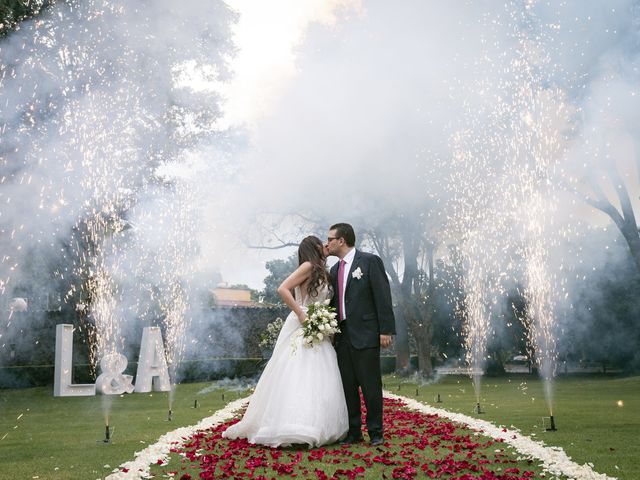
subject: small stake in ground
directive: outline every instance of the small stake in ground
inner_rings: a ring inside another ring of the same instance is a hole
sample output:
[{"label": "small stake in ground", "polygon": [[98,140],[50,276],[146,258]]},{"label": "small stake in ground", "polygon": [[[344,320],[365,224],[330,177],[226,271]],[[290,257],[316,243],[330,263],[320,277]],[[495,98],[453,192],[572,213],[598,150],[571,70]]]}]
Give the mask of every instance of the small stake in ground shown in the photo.
[{"label": "small stake in ground", "polygon": [[438,392],[436,399],[436,403],[442,403],[441,397],[439,393]]},{"label": "small stake in ground", "polygon": [[172,411],[173,410],[169,409],[167,419],[167,421],[172,421]]},{"label": "small stake in ground", "polygon": [[102,444],[110,444],[113,433],[113,432],[110,428],[109,423],[105,424],[105,436],[103,440],[102,441],[98,440],[97,443]]},{"label": "small stake in ground", "polygon": [[196,398],[194,401],[194,408],[193,406],[194,410],[196,408],[198,408],[198,401]]},{"label": "small stake in ground", "polygon": [[481,410],[481,406],[479,402],[477,402],[475,407],[474,410],[475,413],[480,414],[485,413]]},{"label": "small stake in ground", "polygon": [[546,431],[557,431],[555,424],[554,416],[552,415],[549,417],[543,417],[543,425],[547,425],[545,423],[545,419],[548,418],[549,418],[550,424],[548,428],[545,428]]}]

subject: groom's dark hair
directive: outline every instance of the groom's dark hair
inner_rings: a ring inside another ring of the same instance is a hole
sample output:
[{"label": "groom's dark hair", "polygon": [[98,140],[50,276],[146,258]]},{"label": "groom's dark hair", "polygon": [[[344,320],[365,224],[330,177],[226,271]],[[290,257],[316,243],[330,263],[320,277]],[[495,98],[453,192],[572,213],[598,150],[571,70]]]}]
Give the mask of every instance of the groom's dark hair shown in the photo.
[{"label": "groom's dark hair", "polygon": [[345,223],[338,223],[331,226],[329,230],[336,230],[336,234],[338,238],[344,238],[347,246],[352,247],[355,245],[355,239],[356,239],[353,227],[349,224]]}]

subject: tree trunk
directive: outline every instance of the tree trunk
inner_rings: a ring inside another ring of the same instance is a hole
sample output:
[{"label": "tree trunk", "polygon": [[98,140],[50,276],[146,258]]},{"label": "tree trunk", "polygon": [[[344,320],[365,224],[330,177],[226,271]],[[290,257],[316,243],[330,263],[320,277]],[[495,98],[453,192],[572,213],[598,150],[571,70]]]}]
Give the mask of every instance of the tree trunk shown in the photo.
[{"label": "tree trunk", "polygon": [[395,345],[396,363],[395,370],[397,374],[404,375],[410,374],[411,369],[410,360],[410,354],[408,332],[406,321],[402,309],[395,309],[396,331]]},{"label": "tree trunk", "polygon": [[404,313],[402,286],[398,273],[393,266],[392,258],[389,254],[389,248],[385,241],[385,236],[370,231],[370,237],[377,252],[382,259],[390,279],[393,297],[399,306],[394,309],[396,332],[394,343],[394,348],[396,356],[396,365],[395,370],[398,375],[405,375],[411,372],[410,357],[410,353],[407,318]]},{"label": "tree trunk", "polygon": [[433,374],[433,367],[431,355],[433,336],[433,325],[435,286],[434,271],[434,259],[433,261],[435,247],[430,243],[426,250],[428,265],[428,283],[426,289],[427,294],[421,310],[423,311],[422,318],[422,336],[421,343],[426,351],[423,357],[419,359],[419,369],[420,375],[424,378],[432,378]]},{"label": "tree trunk", "polygon": [[623,221],[618,226],[622,234],[627,242],[639,272],[640,270],[640,237],[637,222],[629,194],[625,184],[617,168],[613,168],[610,173],[621,207]]},{"label": "tree trunk", "polygon": [[[410,232],[404,232],[402,239],[403,249],[404,270],[402,282],[399,291],[404,308],[402,309],[405,320],[412,332],[417,345],[418,353],[418,369],[422,375],[423,370],[429,371],[431,366],[430,361],[430,343],[425,344],[424,339],[424,333],[425,319],[422,318],[420,304],[420,291],[418,261],[419,253],[419,239]],[[426,356],[428,362],[423,361]]]},{"label": "tree trunk", "polygon": [[640,273],[640,238],[637,225],[635,223],[635,218],[634,221],[626,221],[624,225],[620,226],[620,230],[628,245],[631,254],[638,270]]},{"label": "tree trunk", "polygon": [[419,368],[418,372],[421,378],[426,379],[431,379],[433,375],[433,371],[431,361],[431,344],[423,341],[417,342],[418,346],[418,362]]},{"label": "tree trunk", "polygon": [[638,270],[640,273],[640,234],[629,194],[625,184],[617,169],[614,166],[609,172],[611,182],[615,189],[620,204],[621,212],[609,201],[596,179],[590,179],[590,184],[595,194],[595,198],[586,195],[582,195],[585,202],[608,215],[616,225],[627,242],[630,252]]}]

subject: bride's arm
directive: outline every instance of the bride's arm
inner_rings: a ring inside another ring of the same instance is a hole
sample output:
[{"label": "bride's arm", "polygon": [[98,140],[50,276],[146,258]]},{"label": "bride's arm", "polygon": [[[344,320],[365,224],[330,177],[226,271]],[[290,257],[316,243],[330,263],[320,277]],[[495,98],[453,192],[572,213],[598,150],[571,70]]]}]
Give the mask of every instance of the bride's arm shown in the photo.
[{"label": "bride's arm", "polygon": [[277,290],[278,293],[287,306],[296,314],[301,324],[303,323],[306,317],[306,313],[302,309],[300,305],[296,302],[292,292],[295,287],[301,285],[310,277],[312,270],[312,266],[310,262],[304,262],[290,275],[282,283]]}]

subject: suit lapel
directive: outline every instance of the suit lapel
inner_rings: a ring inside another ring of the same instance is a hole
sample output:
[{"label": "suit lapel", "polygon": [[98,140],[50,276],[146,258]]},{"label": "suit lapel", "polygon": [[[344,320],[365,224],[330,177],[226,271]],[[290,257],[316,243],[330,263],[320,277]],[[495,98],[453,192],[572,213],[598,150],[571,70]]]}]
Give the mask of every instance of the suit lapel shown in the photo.
[{"label": "suit lapel", "polygon": [[338,286],[337,281],[338,263],[337,263],[330,269],[332,284],[332,288],[335,296],[336,294],[337,296],[337,288]]}]

